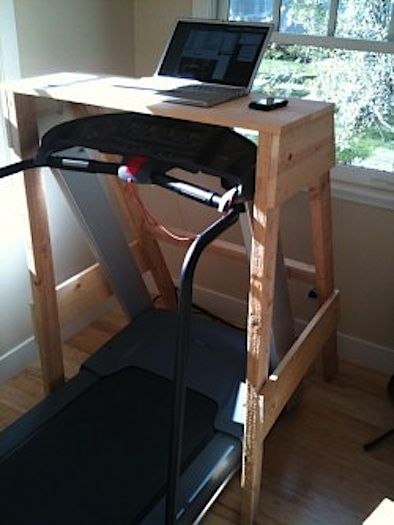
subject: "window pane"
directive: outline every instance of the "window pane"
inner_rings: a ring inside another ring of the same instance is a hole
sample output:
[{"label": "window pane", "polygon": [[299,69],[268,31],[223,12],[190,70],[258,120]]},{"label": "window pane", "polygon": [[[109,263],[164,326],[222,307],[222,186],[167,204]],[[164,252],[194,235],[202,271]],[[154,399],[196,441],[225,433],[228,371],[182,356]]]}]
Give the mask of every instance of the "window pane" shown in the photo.
[{"label": "window pane", "polygon": [[329,0],[283,0],[280,15],[280,31],[291,33],[315,35],[327,35],[329,12]]},{"label": "window pane", "polygon": [[230,0],[229,11],[229,19],[232,20],[259,21],[272,21],[273,15],[273,0]]},{"label": "window pane", "polygon": [[266,54],[257,77],[254,88],[267,94],[273,94],[281,96],[291,96],[330,101],[336,103],[336,141],[338,161],[389,171],[394,171],[394,110],[393,106],[394,78],[394,67],[391,55],[368,52],[337,50],[296,46],[273,46]]},{"label": "window pane", "polygon": [[343,37],[370,40],[386,40],[388,36],[391,14],[394,4],[394,0],[340,0],[339,2],[336,32],[336,36]]}]

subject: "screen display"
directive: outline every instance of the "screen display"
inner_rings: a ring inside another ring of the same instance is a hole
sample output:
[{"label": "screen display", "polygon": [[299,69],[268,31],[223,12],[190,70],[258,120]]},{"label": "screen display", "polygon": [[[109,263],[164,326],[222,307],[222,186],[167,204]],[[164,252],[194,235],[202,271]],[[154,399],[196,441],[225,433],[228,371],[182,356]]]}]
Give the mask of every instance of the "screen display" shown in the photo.
[{"label": "screen display", "polygon": [[165,75],[173,77],[188,78],[204,82],[233,85],[243,87],[247,87],[252,76],[269,31],[269,27],[261,27],[229,25],[180,21],[177,25],[159,70],[159,75]]}]

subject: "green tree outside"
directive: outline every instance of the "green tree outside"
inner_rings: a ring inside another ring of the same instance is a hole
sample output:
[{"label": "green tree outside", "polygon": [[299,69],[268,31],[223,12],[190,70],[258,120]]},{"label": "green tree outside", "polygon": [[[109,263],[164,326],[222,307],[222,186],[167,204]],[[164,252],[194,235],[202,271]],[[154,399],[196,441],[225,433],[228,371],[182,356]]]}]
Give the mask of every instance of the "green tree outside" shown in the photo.
[{"label": "green tree outside", "polygon": [[[382,148],[394,165],[394,114],[393,109],[394,87],[394,64],[392,55],[383,53],[329,49],[301,46],[274,46],[267,53],[256,81],[256,87],[263,91],[288,96],[294,96],[331,101],[336,104],[336,136],[338,160],[347,163],[360,163]],[[340,0],[336,36],[369,40],[385,40],[387,35],[393,2],[389,0]],[[282,30],[301,32],[309,34],[323,34],[327,27],[328,13],[328,0],[292,0],[283,3],[284,9],[283,17],[286,25]],[[392,170],[394,166],[387,165],[387,169]]]}]

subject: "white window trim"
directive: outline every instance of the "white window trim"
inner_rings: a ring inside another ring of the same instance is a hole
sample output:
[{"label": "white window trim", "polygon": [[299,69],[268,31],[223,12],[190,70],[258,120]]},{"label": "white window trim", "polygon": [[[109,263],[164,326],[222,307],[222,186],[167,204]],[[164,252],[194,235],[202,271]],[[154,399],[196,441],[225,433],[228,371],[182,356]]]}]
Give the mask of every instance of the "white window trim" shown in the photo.
[{"label": "white window trim", "polygon": [[[394,180],[393,173],[364,168],[355,166],[338,165],[331,170],[332,194],[334,198],[386,209],[394,211]],[[272,36],[272,41],[280,44],[293,43],[330,48],[339,47],[352,50],[385,52],[386,53],[394,53],[394,17],[392,17],[388,40],[384,42],[368,41],[334,37],[335,19],[338,0],[331,0],[330,13],[328,28],[328,36],[297,35],[274,32]],[[193,0],[193,16],[203,18],[216,18],[224,20],[227,18],[229,0]],[[278,27],[280,0],[274,0],[274,22]]]},{"label": "white window trim", "polygon": [[[337,17],[337,11],[339,0],[330,0],[328,25],[327,26],[327,35],[311,35],[279,32],[280,16],[280,10],[281,0],[274,0],[273,5],[273,17],[274,31],[271,37],[272,42],[280,44],[292,44],[330,48],[388,53],[394,53],[394,7],[393,10],[387,40],[383,41],[354,39],[334,36]],[[210,10],[212,17],[216,17],[222,19],[226,19],[228,15],[230,0],[194,0],[193,5],[193,16],[197,16],[194,13],[195,6],[204,6],[208,2],[214,5]]]},{"label": "white window trim", "polygon": [[377,207],[394,211],[394,177],[392,173],[355,166],[336,165],[331,171],[331,181],[332,197],[370,206]]},{"label": "white window trim", "polygon": [[290,33],[286,33],[274,31],[272,35],[271,41],[278,44],[290,44],[320,47],[331,49],[341,49],[371,52],[394,53],[394,42],[390,41],[378,41],[366,40],[329,36],[311,35]]},{"label": "white window trim", "polygon": [[192,0],[192,11],[193,17],[202,19],[205,18],[210,19],[217,18],[218,14],[217,10],[218,8],[218,4],[217,0]]},{"label": "white window trim", "polygon": [[[20,66],[15,17],[14,4],[14,0],[0,0],[0,82],[10,80],[14,80],[20,78]],[[11,159],[8,143],[7,131],[2,108],[5,107],[6,100],[3,92],[0,92],[0,134],[1,138],[0,151],[0,159],[5,163]]]},{"label": "white window trim", "polygon": [[20,65],[18,48],[15,15],[14,4],[14,0],[1,0],[0,7],[0,56],[1,60],[0,65],[1,69],[0,71],[2,76],[8,80],[20,78]]}]

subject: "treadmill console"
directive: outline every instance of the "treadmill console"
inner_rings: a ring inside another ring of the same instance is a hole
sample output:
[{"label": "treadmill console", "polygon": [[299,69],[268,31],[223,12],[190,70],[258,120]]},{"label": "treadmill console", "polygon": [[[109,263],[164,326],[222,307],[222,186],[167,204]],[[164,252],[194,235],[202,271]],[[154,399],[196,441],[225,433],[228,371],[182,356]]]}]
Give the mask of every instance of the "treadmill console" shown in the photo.
[{"label": "treadmill console", "polygon": [[133,113],[118,113],[81,118],[61,124],[53,128],[44,135],[38,154],[39,159],[43,161],[51,154],[76,146],[95,149],[103,153],[120,155],[125,159],[137,155],[145,156],[157,160],[164,171],[177,167],[195,173],[200,171],[221,178],[222,186],[227,189],[236,185],[242,186],[242,196],[246,201],[253,196],[256,155],[256,147],[251,141],[232,130],[224,127],[163,117]]}]

